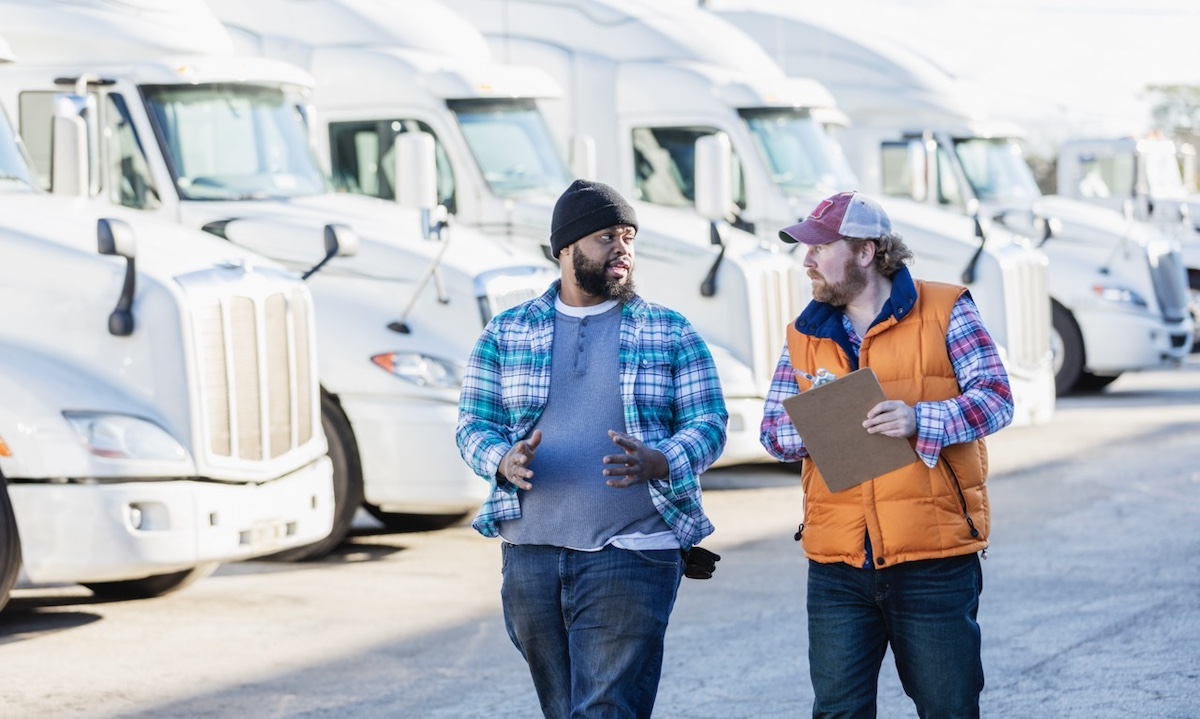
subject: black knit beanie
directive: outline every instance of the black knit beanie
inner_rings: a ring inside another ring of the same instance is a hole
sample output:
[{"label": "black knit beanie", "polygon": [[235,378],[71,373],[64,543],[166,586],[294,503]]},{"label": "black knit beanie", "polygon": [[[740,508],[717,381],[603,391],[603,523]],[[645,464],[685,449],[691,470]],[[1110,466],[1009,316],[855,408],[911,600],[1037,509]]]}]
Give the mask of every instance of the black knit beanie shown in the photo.
[{"label": "black knit beanie", "polygon": [[559,198],[554,208],[552,220],[551,249],[556,259],[563,248],[592,233],[617,225],[631,225],[636,229],[638,225],[634,209],[611,187],[603,183],[577,179]]}]

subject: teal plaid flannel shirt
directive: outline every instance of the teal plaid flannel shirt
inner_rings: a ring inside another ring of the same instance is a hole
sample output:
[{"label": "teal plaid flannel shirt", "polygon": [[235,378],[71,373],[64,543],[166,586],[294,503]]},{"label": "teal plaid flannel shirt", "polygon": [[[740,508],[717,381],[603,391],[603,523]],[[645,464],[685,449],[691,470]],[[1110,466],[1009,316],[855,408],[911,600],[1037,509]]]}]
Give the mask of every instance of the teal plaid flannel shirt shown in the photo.
[{"label": "teal plaid flannel shirt", "polygon": [[[647,482],[653,504],[686,550],[714,531],[702,508],[699,476],[718,458],[725,444],[728,416],[713,359],[705,343],[681,314],[635,297],[623,305],[620,331],[619,372],[626,431],[666,455],[670,469],[669,477]],[[496,476],[500,462],[511,446],[531,433],[546,404],[550,387],[552,339],[559,285],[557,280],[543,296],[503,312],[489,322],[468,360],[460,400],[456,438],[461,455],[475,473],[492,484],[491,491],[472,524],[483,536],[498,537],[498,522],[521,517],[516,486]]]}]

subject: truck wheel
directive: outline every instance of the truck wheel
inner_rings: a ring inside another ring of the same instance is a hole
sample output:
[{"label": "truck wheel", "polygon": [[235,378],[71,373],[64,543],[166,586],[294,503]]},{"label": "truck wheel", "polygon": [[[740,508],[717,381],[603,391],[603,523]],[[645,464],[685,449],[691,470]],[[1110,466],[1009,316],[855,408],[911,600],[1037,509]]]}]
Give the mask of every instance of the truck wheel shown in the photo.
[{"label": "truck wheel", "polygon": [[5,607],[19,574],[21,565],[21,550],[19,536],[11,500],[8,494],[6,481],[0,476],[0,611]]},{"label": "truck wheel", "polygon": [[329,446],[328,455],[333,466],[334,518],[331,532],[323,539],[311,544],[270,555],[268,559],[279,561],[298,561],[318,559],[327,555],[342,543],[347,536],[355,515],[364,498],[361,465],[354,436],[347,419],[337,402],[327,395],[321,394],[322,424]]},{"label": "truck wheel", "polygon": [[82,583],[98,597],[106,599],[121,600],[146,599],[165,595],[182,589],[212,574],[219,564],[214,562],[200,565],[193,568],[172,573],[151,576],[140,579],[109,582]]},{"label": "truck wheel", "polygon": [[1081,333],[1070,312],[1058,302],[1052,300],[1052,325],[1050,335],[1050,345],[1052,353],[1055,376],[1056,394],[1062,396],[1074,390],[1084,371],[1084,349]]},{"label": "truck wheel", "polygon": [[383,524],[388,531],[396,533],[439,530],[456,524],[466,516],[467,512],[463,512],[443,514],[421,514],[385,512],[372,505],[365,505],[368,513]]},{"label": "truck wheel", "polygon": [[1188,298],[1188,310],[1192,319],[1193,331],[1193,343],[1191,349],[1193,353],[1200,352],[1200,271],[1192,270],[1188,272],[1189,287]]}]

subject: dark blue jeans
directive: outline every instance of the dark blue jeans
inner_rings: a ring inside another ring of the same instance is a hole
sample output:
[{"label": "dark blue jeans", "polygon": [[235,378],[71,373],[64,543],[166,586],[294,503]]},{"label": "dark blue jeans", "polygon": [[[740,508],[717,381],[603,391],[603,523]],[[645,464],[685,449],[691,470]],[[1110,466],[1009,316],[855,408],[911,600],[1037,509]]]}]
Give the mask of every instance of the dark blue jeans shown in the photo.
[{"label": "dark blue jeans", "polygon": [[503,564],[502,601],[508,635],[527,662],[546,719],[648,719],[652,713],[662,668],[664,637],[682,575],[682,559],[679,550],[633,551],[608,547],[592,553],[539,545],[513,545],[506,542],[502,547]]},{"label": "dark blue jeans", "polygon": [[889,643],[892,649],[899,677],[922,719],[958,719],[979,717],[979,696],[984,684],[981,656],[981,633],[976,619],[983,574],[976,554],[958,557],[904,563],[884,569],[863,569],[844,564],[809,563],[807,598],[810,672],[815,694],[813,718],[875,718],[879,671]]}]

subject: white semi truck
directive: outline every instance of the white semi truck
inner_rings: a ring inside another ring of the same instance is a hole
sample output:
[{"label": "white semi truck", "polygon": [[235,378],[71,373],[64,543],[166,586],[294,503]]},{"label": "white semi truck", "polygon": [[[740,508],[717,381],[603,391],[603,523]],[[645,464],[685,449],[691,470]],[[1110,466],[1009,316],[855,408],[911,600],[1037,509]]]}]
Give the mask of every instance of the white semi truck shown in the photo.
[{"label": "white semi truck", "polygon": [[[479,504],[488,489],[462,463],[453,439],[462,366],[487,319],[500,310],[541,293],[556,274],[544,257],[490,240],[466,227],[449,230],[434,206],[415,211],[390,202],[332,191],[319,165],[305,116],[311,112],[312,76],[289,64],[234,55],[228,33],[202,2],[144,0],[135,5],[94,0],[28,3],[0,1],[0,25],[23,63],[0,71],[0,94],[16,111],[41,184],[59,190],[72,183],[92,208],[125,207],[221,237],[302,272],[329,258],[320,236],[326,225],[352,229],[360,245],[356,257],[332,259],[310,278],[319,347],[320,405],[334,467],[336,512],[333,530],[324,541],[285,556],[299,558],[327,553],[344,537],[360,504],[393,529],[431,526],[455,519]],[[64,116],[64,95],[83,110],[88,140],[78,152],[52,141],[50,129]],[[87,181],[68,183],[74,167]]]},{"label": "white semi truck", "polygon": [[[541,104],[561,147],[583,147],[582,137],[595,140],[598,176],[632,196],[662,208],[691,208],[710,177],[724,169],[695,152],[697,139],[717,135],[728,136],[734,157],[735,199],[727,210],[735,226],[757,234],[763,242],[778,244],[777,230],[805,216],[821,199],[840,190],[857,189],[858,181],[822,128],[825,120],[843,117],[825,88],[808,79],[787,77],[751,39],[717,17],[685,3],[642,3],[629,0],[558,1],[538,0],[444,0],[485,33],[497,58],[542,67],[565,88],[565,99]],[[1016,395],[1017,424],[1041,423],[1052,417],[1055,396],[1048,344],[1049,304],[1045,286],[1045,257],[1002,228],[979,226],[964,218],[952,218],[914,203],[884,200],[894,223],[918,255],[914,271],[920,278],[967,283],[1004,354]]]},{"label": "white semi truck", "polygon": [[1180,145],[1165,137],[1150,135],[1144,137],[1080,138],[1067,141],[1059,145],[1056,173],[1057,195],[1103,206],[1153,224],[1179,239],[1188,280],[1189,308],[1193,324],[1193,352],[1200,351],[1200,195],[1196,191],[1196,152],[1190,145]]},{"label": "white semi truck", "polygon": [[[320,423],[313,303],[308,289],[291,272],[201,232],[137,217],[116,207],[102,215],[86,203],[40,192],[5,112],[0,112],[0,361],[0,609],[15,586],[82,583],[102,597],[150,597],[173,591],[210,572],[218,563],[246,559],[310,544],[329,534],[334,512],[331,465]],[[0,37],[0,63],[13,56]]]},{"label": "white semi truck", "polygon": [[1052,302],[1052,342],[1057,392],[1098,390],[1124,372],[1176,366],[1190,350],[1193,340],[1183,263],[1175,243],[1150,226],[1073,200],[1041,194],[1022,155],[1015,124],[987,119],[963,99],[963,88],[939,68],[912,51],[880,37],[869,37],[848,23],[840,25],[793,5],[745,0],[713,0],[710,10],[750,34],[789,72],[817,78],[829,88],[851,121],[840,133],[841,144],[868,192],[915,199],[956,214],[980,212],[1003,226],[1034,237],[1049,259],[1049,289]]},{"label": "white semi truck", "polygon": [[[391,200],[413,169],[396,165],[396,137],[415,130],[436,137],[440,200],[461,224],[471,225],[503,244],[515,242],[536,253],[547,252],[553,203],[572,180],[536,102],[561,95],[560,87],[541,69],[496,63],[481,32],[440,3],[414,0],[261,0],[251,3],[210,0],[209,6],[225,22],[241,51],[298,62],[317,79],[314,94],[319,141],[338,187]],[[726,200],[713,202],[712,217],[701,216],[692,208],[665,207],[643,202],[625,188],[636,208],[640,222],[636,278],[640,294],[682,311],[704,336],[714,355],[731,416],[722,465],[772,461],[757,440],[764,399],[786,326],[807,301],[809,283],[800,266],[774,241],[767,243],[724,223]],[[578,166],[580,175],[591,175],[592,160]]]}]

